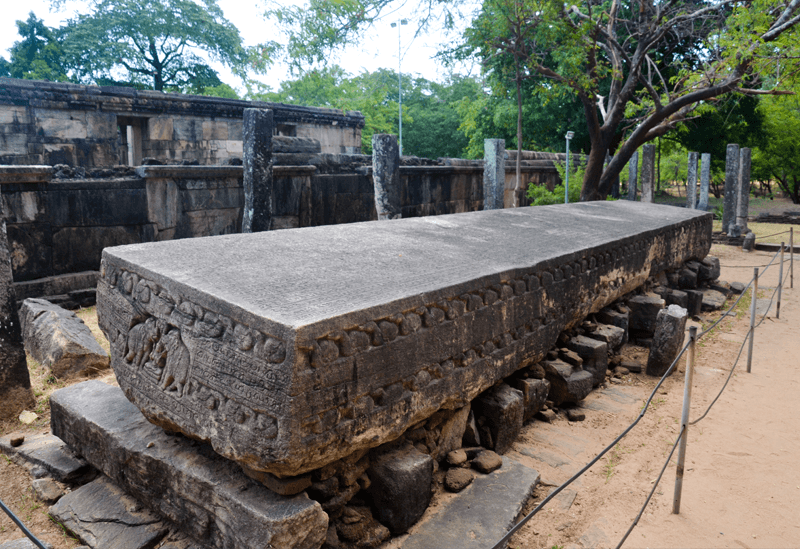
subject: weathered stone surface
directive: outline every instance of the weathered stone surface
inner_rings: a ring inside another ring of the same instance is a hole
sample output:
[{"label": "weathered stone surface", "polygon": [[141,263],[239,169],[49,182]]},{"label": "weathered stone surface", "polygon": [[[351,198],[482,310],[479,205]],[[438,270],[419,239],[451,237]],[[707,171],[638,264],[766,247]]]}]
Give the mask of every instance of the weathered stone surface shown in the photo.
[{"label": "weathered stone surface", "polygon": [[598,321],[608,325],[612,325],[624,330],[624,335],[622,341],[623,345],[628,342],[629,318],[629,310],[626,309],[625,312],[621,312],[614,307],[607,307],[598,312],[596,316]]},{"label": "weathered stone surface", "polygon": [[697,186],[698,152],[688,152],[687,175],[687,202],[686,207],[695,210],[697,198]]},{"label": "weathered stone surface", "polygon": [[242,232],[246,233],[268,231],[272,226],[274,211],[274,185],[272,150],[272,139],[274,131],[274,115],[272,110],[248,108],[244,110],[243,137],[243,172],[244,202],[242,214]]},{"label": "weathered stone surface", "polygon": [[334,549],[338,547],[349,549],[355,548],[362,549],[377,547],[392,535],[386,527],[375,520],[369,508],[361,506],[357,507],[345,507],[342,519],[335,524],[337,536],[344,540],[345,544],[340,545],[327,543],[328,548]]},{"label": "weathered stone surface", "polygon": [[639,154],[638,150],[633,153],[629,162],[629,168],[628,191],[627,200],[636,201],[637,190],[638,168],[638,162]]},{"label": "weathered stone surface", "polygon": [[645,203],[653,203],[655,195],[655,145],[647,144],[642,147],[643,154],[642,158],[641,181],[642,188],[641,201]]},{"label": "weathered stone surface", "polygon": [[665,301],[658,297],[650,295],[638,295],[628,300],[628,305],[631,311],[629,329],[642,337],[651,337],[655,331],[656,327],[656,319],[658,314],[666,305]]},{"label": "weathered stone surface", "polygon": [[60,482],[77,482],[92,476],[92,470],[87,461],[77,456],[58,436],[46,434],[28,435],[20,446],[12,446],[10,436],[0,437],[0,451],[11,457],[15,462],[30,469],[40,468]]},{"label": "weathered stone surface", "polygon": [[446,459],[448,464],[452,466],[458,466],[464,464],[467,460],[467,456],[466,452],[462,449],[458,449],[452,451],[447,454]]},{"label": "weathered stone surface", "polygon": [[168,526],[154,513],[145,509],[132,497],[128,495],[106,477],[101,477],[81,487],[65,496],[50,508],[50,514],[69,531],[84,543],[93,549],[151,549],[168,533]]},{"label": "weathered stone surface", "polygon": [[672,305],[677,305],[688,310],[689,308],[689,295],[687,292],[679,290],[673,290],[662,296],[665,300],[667,306]]},{"label": "weathered stone surface", "polygon": [[570,408],[566,410],[567,420],[574,422],[584,421],[586,417],[584,412],[580,409],[576,408]]},{"label": "weathered stone surface", "polygon": [[719,258],[712,256],[707,256],[702,261],[698,273],[698,280],[701,282],[705,282],[714,281],[718,279],[720,275],[720,263]]},{"label": "weathered stone surface", "polygon": [[60,486],[54,481],[54,480],[46,478],[32,480],[32,488],[35,498],[40,501],[51,504],[58,500],[64,493]]},{"label": "weathered stone surface", "polygon": [[486,431],[481,431],[481,438],[486,445],[486,439],[491,441],[490,448],[494,449],[496,453],[502,454],[509,450],[522,428],[524,409],[524,400],[522,391],[515,389],[504,383],[502,383],[478,397],[472,404],[479,419],[479,425],[483,420],[483,427]]},{"label": "weathered stone surface", "polygon": [[503,464],[503,459],[497,453],[490,450],[479,451],[471,463],[473,468],[482,473],[487,474],[499,469]]},{"label": "weathered stone surface", "polygon": [[658,313],[657,326],[648,358],[646,370],[647,375],[662,377],[674,360],[680,350],[684,340],[684,333],[687,317],[687,311],[676,305],[671,305]]},{"label": "weathered stone surface", "polygon": [[257,482],[246,477],[237,465],[215,454],[210,447],[179,436],[172,436],[147,421],[118,389],[97,381],[88,381],[55,392],[51,398],[51,424],[53,431],[90,462],[131,494],[177,524],[205,547],[246,548],[268,545],[301,549],[319,547],[325,538],[328,520],[319,504],[302,495],[289,498],[277,495]]},{"label": "weathered stone surface", "polygon": [[377,458],[368,472],[372,484],[370,488],[378,520],[389,528],[392,533],[397,534],[403,533],[420,518],[429,504],[432,495],[431,488],[433,477],[433,461],[431,457],[418,451],[413,447],[408,446],[387,453]]},{"label": "weathered stone surface", "polygon": [[484,139],[484,166],[483,187],[484,193],[483,210],[504,209],[505,170],[505,139]]},{"label": "weathered stone surface", "polygon": [[690,269],[684,268],[679,271],[679,287],[682,289],[693,289],[697,288],[698,276],[697,272],[693,271]]},{"label": "weathered stone surface", "polygon": [[738,295],[743,293],[746,287],[747,286],[743,283],[739,282],[731,282],[730,285],[732,293],[736,294]]},{"label": "weathered stone surface", "polygon": [[710,289],[702,290],[702,311],[715,311],[721,309],[724,305],[727,297],[722,293],[716,290]]},{"label": "weathered stone surface", "polygon": [[28,298],[24,301],[20,311],[25,347],[32,357],[49,368],[57,378],[69,378],[91,374],[109,367],[109,355],[98,343],[89,329],[74,312],[66,310],[43,299]]},{"label": "weathered stone surface", "polygon": [[749,232],[745,235],[742,247],[743,251],[748,252],[753,251],[755,244],[756,237],[754,232]]},{"label": "weathered stone surface", "polygon": [[470,484],[474,480],[475,476],[473,472],[468,469],[460,468],[455,468],[447,471],[445,476],[444,485],[447,490],[453,492],[460,492]]},{"label": "weathered stone surface", "polygon": [[551,384],[548,398],[556,405],[566,402],[576,403],[583,399],[590,393],[594,383],[594,378],[592,373],[583,370],[579,367],[572,366],[561,360],[543,361],[546,374],[546,378]]},{"label": "weathered stone surface", "polygon": [[[353,452],[388,442],[442,408],[461,407],[522,365],[541,360],[562,331],[642,284],[652,273],[676,267],[688,259],[704,257],[710,245],[710,215],[682,209],[617,201],[499,210],[423,218],[183,240],[106,249],[97,298],[100,322],[112,345],[112,366],[126,395],[153,421],[167,429],[209,441],[218,452],[251,468],[283,476],[300,475]],[[559,237],[542,239],[543,230]],[[536,245],[517,246],[520,239]]]},{"label": "weathered stone surface", "polygon": [[622,328],[614,325],[606,324],[598,324],[595,330],[586,334],[586,337],[606,343],[608,349],[615,350],[619,349],[625,341],[626,331]]},{"label": "weathered stone surface", "polygon": [[373,154],[373,177],[375,204],[378,220],[387,220],[398,219],[402,217],[402,210],[400,172],[400,160],[397,136],[389,134],[373,134],[372,138]]},{"label": "weathered stone surface", "polygon": [[16,416],[23,410],[31,407],[35,402],[32,392],[20,327],[12,276],[11,255],[7,235],[5,218],[0,223],[0,419],[8,419]]},{"label": "weathered stone surface", "polygon": [[[11,541],[0,544],[0,549],[37,549],[37,546],[31,541],[27,538],[23,538]],[[49,548],[53,546],[49,543],[43,542],[45,546]],[[74,549],[80,549],[79,547]]]},{"label": "weathered stone surface", "polygon": [[490,547],[506,534],[509,528],[514,524],[533,492],[539,480],[539,475],[536,471],[504,456],[502,468],[488,475],[480,475],[456,497],[439,506],[437,514],[428,519],[411,535],[403,543],[403,549],[430,549],[434,548],[483,549]]},{"label": "weathered stone surface", "polygon": [[548,397],[550,386],[550,382],[545,379],[522,379],[514,381],[514,388],[520,391],[523,397],[523,423],[527,423],[540,411]]},{"label": "weathered stone surface", "polygon": [[747,224],[749,211],[749,204],[751,181],[751,148],[740,148],[739,155],[739,171],[737,185],[737,195],[735,219],[736,224],[741,227],[743,232],[747,232],[748,228]]},{"label": "weathered stone surface", "polygon": [[596,386],[603,382],[608,368],[608,345],[602,341],[588,337],[579,335],[569,340],[567,344],[568,348],[578,354],[583,361],[582,368],[586,371],[590,372],[593,377],[593,385]]},{"label": "weathered stone surface", "polygon": [[436,449],[431,455],[437,462],[452,451],[456,450],[462,446],[462,441],[466,428],[471,409],[471,406],[464,406],[442,423],[439,429],[440,432]]},{"label": "weathered stone surface", "polygon": [[698,201],[697,209],[703,211],[707,211],[709,207],[710,169],[711,159],[710,153],[703,153],[701,157],[700,194],[699,203]]},{"label": "weathered stone surface", "polygon": [[254,471],[243,465],[242,469],[245,475],[259,482],[277,494],[284,496],[292,496],[300,493],[312,486],[312,480],[310,475],[303,475],[295,477],[279,478],[272,474],[260,471]]},{"label": "weathered stone surface", "polygon": [[739,179],[739,159],[740,153],[738,144],[728,144],[726,151],[726,159],[723,212],[722,227],[722,231],[727,233],[731,224],[735,225],[737,201],[737,190]]}]

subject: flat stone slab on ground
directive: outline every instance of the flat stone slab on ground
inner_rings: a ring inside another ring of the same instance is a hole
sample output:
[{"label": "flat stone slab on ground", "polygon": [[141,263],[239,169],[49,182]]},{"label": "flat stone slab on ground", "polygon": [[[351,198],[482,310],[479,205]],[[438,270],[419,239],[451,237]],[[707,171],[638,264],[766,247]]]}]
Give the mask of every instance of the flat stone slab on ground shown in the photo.
[{"label": "flat stone slab on ground", "polygon": [[618,201],[497,210],[369,223],[358,223],[131,245],[105,249],[98,288],[98,310],[101,326],[112,345],[112,366],[127,397],[159,426],[210,442],[217,452],[250,468],[286,476],[300,475],[357,451],[386,443],[443,407],[461,407],[519,367],[523,360],[541,360],[561,332],[641,285],[653,273],[678,266],[688,259],[705,257],[710,247],[711,216],[706,213],[666,206]]},{"label": "flat stone slab on ground", "polygon": [[418,525],[402,545],[403,549],[455,548],[464,549],[486,549],[502,538],[513,525],[539,481],[539,472],[503,456],[503,466],[492,474],[480,475],[457,496],[437,508],[438,512]]},{"label": "flat stone slab on ground", "polygon": [[128,495],[106,477],[100,477],[61,498],[58,502],[50,508],[50,513],[54,518],[83,542],[93,549],[152,549],[168,533],[168,527],[156,514],[143,508],[134,498]]},{"label": "flat stone slab on ground", "polygon": [[[31,541],[27,538],[21,538],[16,540],[0,543],[0,549],[37,549],[37,546]],[[43,542],[46,547],[52,547],[50,544]]]},{"label": "flat stone slab on ground", "polygon": [[0,451],[11,457],[15,462],[29,469],[40,467],[47,471],[53,478],[61,482],[76,482],[93,474],[91,467],[85,460],[78,456],[59,438],[51,434],[26,435],[22,444],[15,447],[11,444],[11,435],[0,437]]},{"label": "flat stone slab on ground", "polygon": [[209,446],[180,436],[168,435],[160,428],[148,422],[135,406],[127,400],[120,389],[95,380],[81,383],[56,391],[51,398],[51,426],[70,446],[141,502],[172,521],[207,548],[244,549],[267,546],[286,548],[311,549],[320,547],[327,532],[328,518],[318,503],[311,500],[304,494],[291,497],[279,496],[245,475],[239,466],[215,453]]},{"label": "flat stone slab on ground", "polygon": [[[756,302],[756,315],[761,316],[768,315],[772,309],[773,313],[777,304],[777,299],[763,298],[758,298]],[[758,317],[756,321],[760,320]]]}]

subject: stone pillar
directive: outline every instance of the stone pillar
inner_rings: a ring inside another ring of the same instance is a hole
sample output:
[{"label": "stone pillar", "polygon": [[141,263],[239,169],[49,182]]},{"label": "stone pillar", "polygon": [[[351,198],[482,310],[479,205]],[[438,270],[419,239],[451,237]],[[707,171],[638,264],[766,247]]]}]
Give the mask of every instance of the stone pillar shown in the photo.
[{"label": "stone pillar", "polygon": [[736,218],[736,224],[741,227],[743,233],[747,231],[747,221],[749,210],[749,206],[751,166],[751,148],[743,148],[740,150],[739,167],[739,177]]},{"label": "stone pillar", "polygon": [[629,162],[629,183],[627,200],[636,201],[638,174],[638,166],[639,152],[638,150],[633,153]]},{"label": "stone pillar", "polygon": [[687,208],[695,209],[697,204],[697,178],[698,156],[698,152],[688,152],[688,159],[687,182]]},{"label": "stone pillar", "polygon": [[655,173],[655,145],[649,144],[643,146],[642,171],[641,177],[642,187],[642,202],[654,203]]},{"label": "stone pillar", "polygon": [[[616,199],[620,198],[620,179],[618,174],[612,182],[611,193],[612,198]],[[610,164],[614,157],[610,156],[607,151],[605,162],[605,169]]]},{"label": "stone pillar", "polygon": [[400,219],[402,217],[401,202],[400,173],[400,162],[398,140],[397,135],[385,134],[373,134],[372,140],[373,152],[373,181],[375,202],[378,220]]},{"label": "stone pillar", "polygon": [[700,197],[697,209],[704,211],[708,211],[709,207],[710,170],[710,166],[711,160],[710,153],[703,153],[701,156],[700,190]]},{"label": "stone pillar", "polygon": [[15,417],[26,408],[33,408],[35,404],[28,371],[13,285],[11,258],[7,236],[5,220],[0,220],[0,420]]},{"label": "stone pillar", "polygon": [[739,176],[739,157],[740,153],[738,144],[728,144],[726,154],[726,165],[724,195],[724,207],[722,228],[722,232],[729,233],[731,224],[735,224],[736,219],[737,197],[737,191]]},{"label": "stone pillar", "polygon": [[242,233],[248,233],[266,231],[271,229],[273,210],[273,179],[272,138],[274,131],[274,119],[272,110],[248,108],[244,109],[243,128],[243,164],[244,204],[242,227]]},{"label": "stone pillar", "polygon": [[505,139],[484,139],[484,146],[485,153],[484,158],[484,175],[483,179],[484,201],[484,210],[501,209],[504,207],[505,167]]}]

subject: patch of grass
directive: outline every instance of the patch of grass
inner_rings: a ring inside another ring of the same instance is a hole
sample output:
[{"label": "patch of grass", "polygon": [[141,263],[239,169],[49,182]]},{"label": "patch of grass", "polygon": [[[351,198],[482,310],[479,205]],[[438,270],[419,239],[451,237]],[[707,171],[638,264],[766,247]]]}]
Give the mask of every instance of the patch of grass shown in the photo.
[{"label": "patch of grass", "polygon": [[100,345],[106,352],[110,353],[110,345],[108,341],[100,328],[98,323],[96,307],[92,306],[93,307],[83,308],[76,311],[76,315],[86,324]]},{"label": "patch of grass", "polygon": [[[779,244],[784,241],[788,246],[789,238],[789,230],[794,227],[796,240],[800,237],[800,225],[783,224],[775,223],[768,223],[748,222],[748,228],[755,233],[758,243],[766,243]],[[713,231],[718,232],[722,230],[722,220],[713,220]],[[775,234],[777,233],[785,233],[783,234]]]},{"label": "patch of grass", "polygon": [[615,472],[615,468],[619,463],[621,458],[620,454],[621,448],[620,444],[617,444],[613,450],[609,453],[604,466],[604,473],[606,485],[613,476]]}]

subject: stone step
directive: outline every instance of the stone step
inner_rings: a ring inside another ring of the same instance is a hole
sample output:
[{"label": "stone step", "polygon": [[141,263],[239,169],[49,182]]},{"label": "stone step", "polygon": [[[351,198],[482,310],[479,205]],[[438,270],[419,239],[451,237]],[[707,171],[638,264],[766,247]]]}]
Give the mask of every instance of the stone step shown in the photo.
[{"label": "stone step", "polygon": [[456,548],[463,549],[487,549],[503,537],[514,524],[525,504],[532,495],[539,480],[538,472],[505,456],[503,460],[503,467],[490,474],[480,476],[456,497],[439,506],[435,515],[423,518],[402,544],[402,549]]},{"label": "stone step", "polygon": [[51,434],[41,434],[25,435],[21,445],[15,446],[11,440],[20,436],[13,433],[0,438],[0,450],[12,459],[16,463],[28,469],[35,478],[50,476],[56,480],[67,483],[76,483],[93,477],[96,473],[86,461],[69,449],[61,439]]},{"label": "stone step", "polygon": [[291,497],[280,496],[245,475],[237,464],[221,457],[208,446],[181,436],[168,435],[164,430],[148,422],[135,406],[127,400],[120,389],[95,380],[81,383],[54,392],[51,398],[51,425],[54,433],[127,492],[193,537],[205,548],[246,549],[269,546],[285,548],[312,549],[320,547],[326,537],[328,518],[318,503],[303,494]]}]

